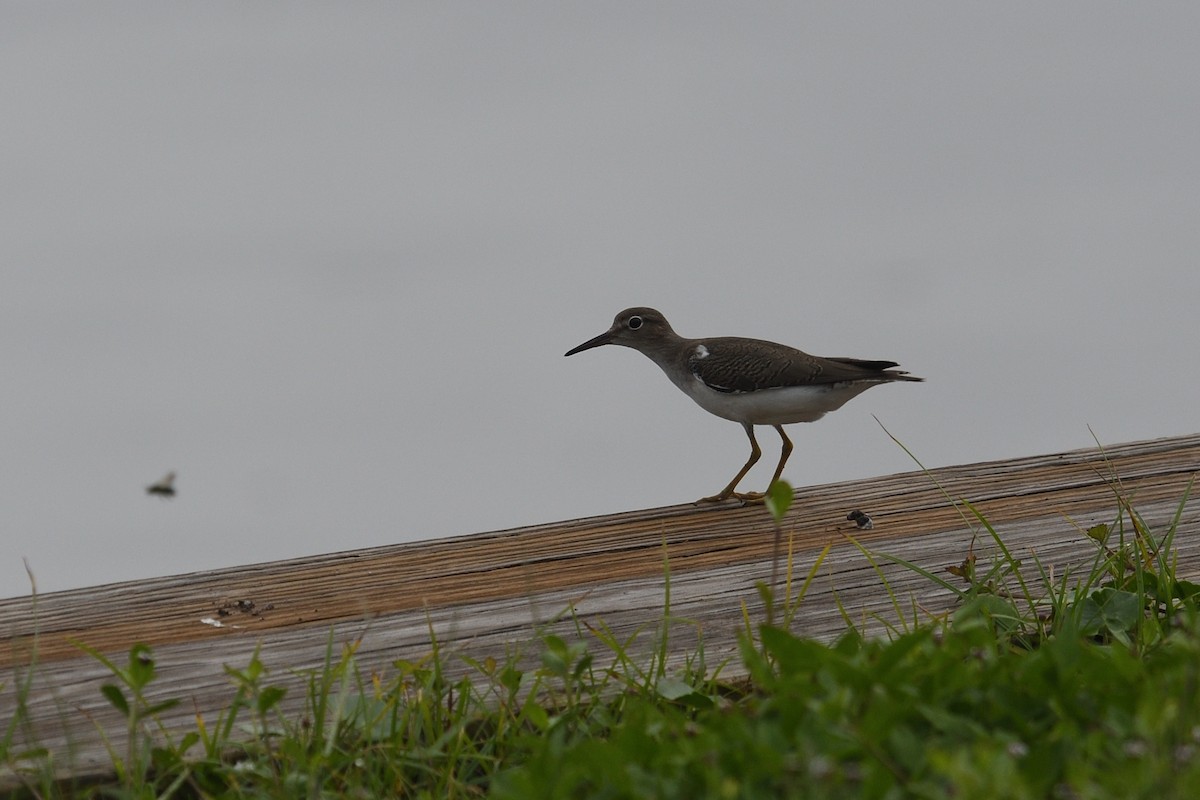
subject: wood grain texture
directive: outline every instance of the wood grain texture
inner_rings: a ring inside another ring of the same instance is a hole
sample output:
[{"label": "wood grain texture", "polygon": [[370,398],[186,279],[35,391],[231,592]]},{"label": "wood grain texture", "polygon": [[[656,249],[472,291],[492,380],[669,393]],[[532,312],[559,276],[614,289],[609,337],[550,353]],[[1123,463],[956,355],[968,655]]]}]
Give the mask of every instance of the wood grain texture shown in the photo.
[{"label": "wood grain texture", "polygon": [[[632,651],[647,654],[663,616],[665,556],[671,565],[671,656],[680,660],[702,640],[710,666],[734,655],[745,607],[754,621],[764,619],[755,583],[770,577],[773,527],[763,506],[685,506],[652,509],[443,540],[397,545],[55,593],[0,601],[0,658],[10,675],[0,692],[0,720],[7,721],[17,709],[16,681],[38,652],[27,707],[33,723],[28,733],[77,774],[101,773],[109,768],[96,726],[120,737],[123,725],[98,692],[108,672],[73,643],[83,642],[122,662],[136,641],[152,645],[159,671],[150,699],[184,698],[164,719],[170,728],[193,729],[197,712],[212,720],[234,695],[222,665],[244,667],[257,647],[272,673],[271,681],[289,686],[287,710],[298,713],[303,701],[300,671],[320,668],[331,639],[336,649],[359,638],[358,667],[388,675],[393,661],[428,655],[432,629],[454,668],[468,672],[458,655],[481,657],[518,651],[535,663],[538,632],[574,635],[567,611],[586,624],[602,622],[620,638],[638,635]],[[832,545],[795,626],[796,632],[829,639],[845,628],[837,603],[876,631],[896,617],[881,581],[885,578],[910,613],[939,614],[952,607],[953,595],[911,572],[879,560],[881,574],[846,537],[848,533],[874,551],[893,554],[940,574],[973,551],[984,564],[996,550],[992,541],[957,501],[967,499],[996,527],[1017,557],[1036,557],[1059,573],[1094,556],[1095,546],[1080,530],[1117,519],[1115,480],[1153,530],[1160,533],[1175,517],[1200,464],[1200,434],[1050,455],[951,467],[799,489],[783,527],[793,543],[797,572],[804,575],[825,545]],[[1183,507],[1176,543],[1181,578],[1200,574],[1200,520],[1195,499]],[[861,532],[844,518],[854,508],[871,514],[875,529]],[[219,619],[226,627],[204,624],[202,618]]]}]

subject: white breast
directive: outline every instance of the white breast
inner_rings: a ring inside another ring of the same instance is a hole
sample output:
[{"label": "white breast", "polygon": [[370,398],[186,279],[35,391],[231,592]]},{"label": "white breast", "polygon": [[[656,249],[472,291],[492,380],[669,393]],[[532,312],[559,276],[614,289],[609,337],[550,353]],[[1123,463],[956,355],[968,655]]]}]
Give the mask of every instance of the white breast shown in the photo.
[{"label": "white breast", "polygon": [[758,425],[777,425],[816,421],[826,414],[839,408],[851,399],[875,385],[887,381],[858,381],[821,385],[777,388],[741,393],[714,392],[697,378],[693,376],[678,386],[704,409],[717,416],[734,421]]}]

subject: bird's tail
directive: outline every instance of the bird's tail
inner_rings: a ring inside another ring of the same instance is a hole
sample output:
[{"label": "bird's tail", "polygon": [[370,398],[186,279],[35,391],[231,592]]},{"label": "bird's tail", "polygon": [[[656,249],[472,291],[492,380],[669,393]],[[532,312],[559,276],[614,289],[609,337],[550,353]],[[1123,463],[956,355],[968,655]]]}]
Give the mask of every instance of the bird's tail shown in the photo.
[{"label": "bird's tail", "polygon": [[900,365],[896,362],[877,360],[868,360],[845,357],[829,358],[829,360],[861,369],[867,372],[875,373],[879,376],[890,380],[920,382],[925,380],[920,377],[912,376],[907,371],[891,369]]}]

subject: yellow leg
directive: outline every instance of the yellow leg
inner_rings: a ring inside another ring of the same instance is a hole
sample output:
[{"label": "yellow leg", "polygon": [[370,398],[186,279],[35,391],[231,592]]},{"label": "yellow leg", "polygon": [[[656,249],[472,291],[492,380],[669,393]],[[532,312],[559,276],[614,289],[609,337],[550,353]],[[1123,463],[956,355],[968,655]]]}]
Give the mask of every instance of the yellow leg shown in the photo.
[{"label": "yellow leg", "polygon": [[[761,451],[755,437],[752,424],[744,423],[744,427],[751,444],[751,452],[750,457],[728,485],[716,495],[702,498],[698,502],[719,502],[734,497],[741,500],[752,500],[761,498],[763,493],[735,493],[736,486],[746,474],[761,457]],[[790,442],[788,442],[788,450],[790,453]],[[776,426],[778,430],[783,431]]]},{"label": "yellow leg", "polygon": [[780,460],[768,487],[780,479],[784,466],[790,455],[793,449],[793,445],[791,441],[787,436],[783,428],[779,425],[773,426],[780,436],[782,441],[782,448]]}]

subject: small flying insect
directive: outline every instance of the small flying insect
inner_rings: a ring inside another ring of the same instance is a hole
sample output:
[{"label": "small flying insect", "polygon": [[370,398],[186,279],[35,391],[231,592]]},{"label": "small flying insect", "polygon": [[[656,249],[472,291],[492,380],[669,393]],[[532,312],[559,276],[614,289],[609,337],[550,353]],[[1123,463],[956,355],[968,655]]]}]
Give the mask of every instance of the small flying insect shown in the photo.
[{"label": "small flying insect", "polygon": [[173,484],[177,473],[173,472],[168,473],[157,482],[146,487],[147,494],[160,496],[166,498],[175,497],[176,491]]}]

